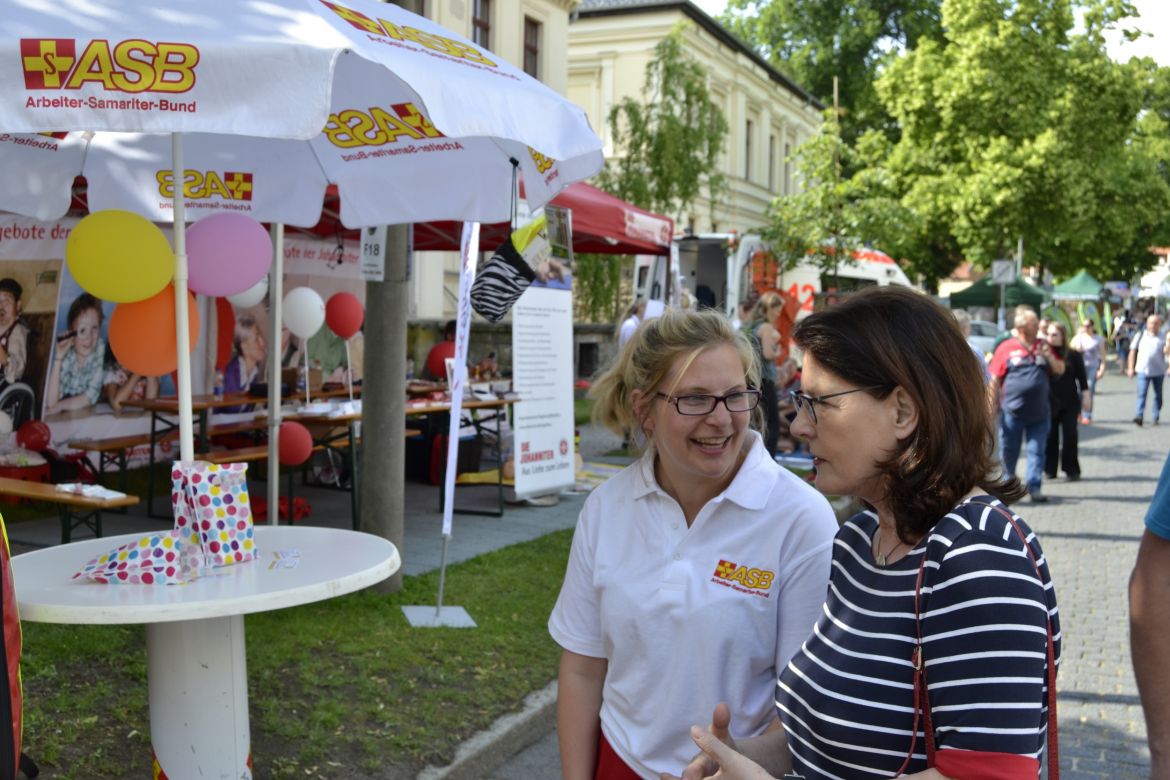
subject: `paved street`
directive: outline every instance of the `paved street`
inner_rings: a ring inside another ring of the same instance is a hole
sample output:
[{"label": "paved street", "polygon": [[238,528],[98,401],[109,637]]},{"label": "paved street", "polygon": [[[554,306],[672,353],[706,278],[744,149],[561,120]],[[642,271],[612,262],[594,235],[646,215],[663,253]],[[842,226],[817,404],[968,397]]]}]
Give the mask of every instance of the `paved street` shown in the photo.
[{"label": "paved street", "polygon": [[[1040,535],[1057,585],[1064,632],[1064,658],[1058,681],[1062,777],[1073,780],[1146,778],[1148,769],[1145,729],[1129,658],[1126,588],[1142,529],[1142,521],[1170,443],[1170,407],[1163,426],[1151,427],[1148,412],[1144,428],[1133,425],[1134,383],[1113,371],[1099,385],[1095,423],[1081,428],[1082,481],[1070,484],[1061,478],[1044,485],[1051,502],[1043,506],[1021,505],[1021,513]],[[553,717],[548,714],[546,735],[490,774],[489,778],[560,778]]]}]

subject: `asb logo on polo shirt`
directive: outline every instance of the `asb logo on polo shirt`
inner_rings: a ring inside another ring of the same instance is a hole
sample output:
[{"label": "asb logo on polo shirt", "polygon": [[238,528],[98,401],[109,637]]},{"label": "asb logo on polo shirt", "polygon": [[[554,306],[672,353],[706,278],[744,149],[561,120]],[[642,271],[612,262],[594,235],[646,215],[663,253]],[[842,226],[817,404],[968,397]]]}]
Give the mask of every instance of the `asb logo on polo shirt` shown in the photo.
[{"label": "asb logo on polo shirt", "polygon": [[100,39],[82,43],[73,39],[22,39],[20,45],[25,86],[29,90],[73,90],[92,84],[109,91],[132,93],[154,92],[169,93],[185,93],[195,85],[195,68],[199,60],[199,51],[194,45],[179,43],[153,43],[139,38],[117,42]]},{"label": "asb logo on polo shirt", "polygon": [[[194,169],[185,170],[182,184],[183,196],[187,198],[217,198],[233,201],[251,201],[253,197],[253,174],[245,172],[232,172],[202,171]],[[160,170],[156,172],[160,196],[171,199],[174,195],[174,179],[172,170]]]},{"label": "asb logo on polo shirt", "polygon": [[711,581],[738,591],[768,598],[770,595],[768,591],[773,583],[775,575],[773,571],[741,565],[727,560],[720,559],[714,571]]}]

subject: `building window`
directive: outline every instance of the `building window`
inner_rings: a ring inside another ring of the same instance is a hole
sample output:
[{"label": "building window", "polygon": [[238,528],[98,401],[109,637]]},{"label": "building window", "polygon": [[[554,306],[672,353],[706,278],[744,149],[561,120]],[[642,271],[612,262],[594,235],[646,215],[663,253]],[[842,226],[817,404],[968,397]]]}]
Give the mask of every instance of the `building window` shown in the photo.
[{"label": "building window", "polygon": [[784,143],[784,150],[783,173],[782,191],[784,195],[791,194],[791,181],[790,170],[791,164],[790,160],[791,148],[789,143]]},{"label": "building window", "polygon": [[774,134],[769,135],[768,152],[768,163],[767,186],[770,191],[774,191],[776,186],[775,173],[776,151],[776,138]]},{"label": "building window", "polygon": [[524,23],[524,72],[536,79],[540,79],[540,54],[541,24],[525,16]]},{"label": "building window", "polygon": [[426,16],[425,0],[391,0],[392,3],[420,16]]},{"label": "building window", "polygon": [[473,0],[472,36],[473,42],[487,50],[491,50],[491,0]]},{"label": "building window", "polygon": [[753,141],[754,126],[752,120],[747,120],[745,131],[745,169],[744,176],[745,180],[751,181]]}]

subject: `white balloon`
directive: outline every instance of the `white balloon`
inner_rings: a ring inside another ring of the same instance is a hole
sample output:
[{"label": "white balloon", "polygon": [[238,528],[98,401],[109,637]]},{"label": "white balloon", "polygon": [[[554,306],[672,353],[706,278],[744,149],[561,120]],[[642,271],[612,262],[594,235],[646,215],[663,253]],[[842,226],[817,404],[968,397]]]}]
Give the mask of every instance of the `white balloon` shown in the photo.
[{"label": "white balloon", "polygon": [[313,336],[324,324],[326,315],[324,302],[320,295],[312,289],[307,287],[299,287],[290,291],[283,300],[283,322],[293,334],[302,339],[307,339]]},{"label": "white balloon", "polygon": [[241,308],[248,308],[259,304],[264,298],[268,291],[268,276],[264,275],[255,285],[237,294],[226,296],[227,299],[233,306]]}]

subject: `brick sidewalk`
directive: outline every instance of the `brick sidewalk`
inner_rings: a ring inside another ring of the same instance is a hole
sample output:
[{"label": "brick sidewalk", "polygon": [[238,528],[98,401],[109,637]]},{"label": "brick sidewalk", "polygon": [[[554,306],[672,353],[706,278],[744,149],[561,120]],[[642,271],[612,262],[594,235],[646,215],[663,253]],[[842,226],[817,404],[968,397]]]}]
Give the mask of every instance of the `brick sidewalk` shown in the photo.
[{"label": "brick sidewalk", "polygon": [[1024,504],[1018,509],[1040,536],[1055,580],[1064,634],[1063,660],[1058,679],[1061,769],[1065,778],[1147,778],[1149,762],[1145,726],[1131,666],[1128,638],[1127,584],[1143,529],[1143,520],[1170,443],[1170,425],[1150,426],[1136,427],[1132,422],[1135,399],[1135,381],[1112,373],[1099,382],[1093,426],[1080,426],[1081,481],[1047,480],[1044,489],[1051,502],[1041,506]]}]

